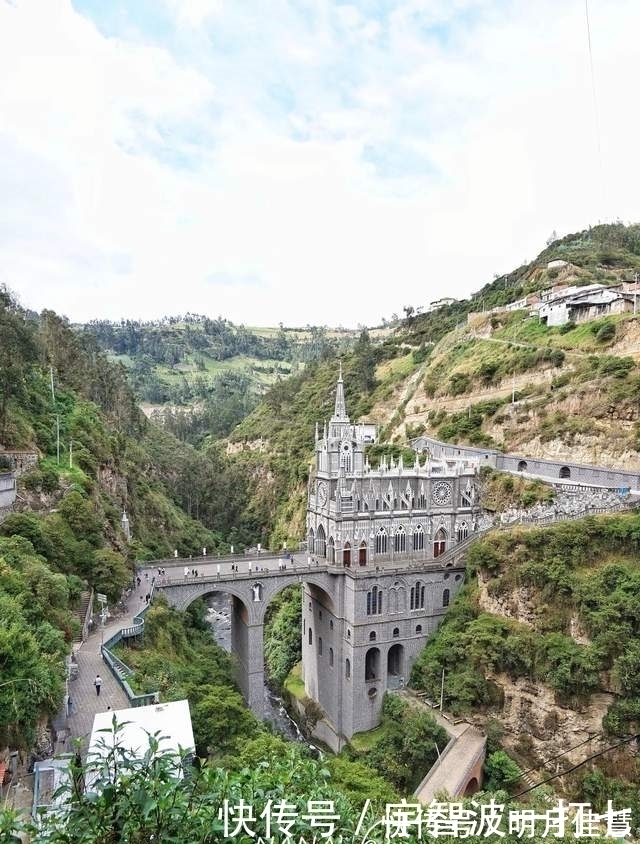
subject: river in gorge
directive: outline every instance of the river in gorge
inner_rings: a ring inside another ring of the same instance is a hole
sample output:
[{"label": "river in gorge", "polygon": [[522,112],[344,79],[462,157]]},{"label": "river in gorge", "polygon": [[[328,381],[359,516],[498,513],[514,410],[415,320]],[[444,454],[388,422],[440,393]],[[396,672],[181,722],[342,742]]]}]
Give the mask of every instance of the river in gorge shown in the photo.
[{"label": "river in gorge", "polygon": [[[215,593],[207,597],[208,621],[211,625],[215,641],[229,653],[231,649],[231,598],[225,593]],[[314,746],[308,743],[298,728],[297,724],[288,715],[281,699],[270,690],[265,684],[264,688],[265,710],[265,720],[271,724],[274,731],[290,741],[302,742],[307,744],[311,749],[315,750]]]}]

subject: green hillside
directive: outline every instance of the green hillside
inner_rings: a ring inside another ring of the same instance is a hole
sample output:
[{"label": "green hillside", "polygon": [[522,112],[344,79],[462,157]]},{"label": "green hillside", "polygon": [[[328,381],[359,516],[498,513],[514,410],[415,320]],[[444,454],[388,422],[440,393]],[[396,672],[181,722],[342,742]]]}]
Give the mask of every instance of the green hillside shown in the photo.
[{"label": "green hillside", "polygon": [[[212,550],[252,543],[262,536],[260,515],[248,514],[246,505],[252,480],[240,467],[230,466],[223,452],[214,446],[201,454],[150,424],[139,410],[122,368],[111,363],[86,336],[79,336],[51,311],[35,317],[24,312],[5,289],[0,290],[0,444],[3,450],[35,451],[39,465],[19,477],[18,497],[14,510],[0,524],[0,664],[3,670],[0,691],[0,743],[30,746],[40,718],[56,713],[62,696],[65,655],[79,626],[73,614],[87,585],[105,594],[114,603],[131,579],[135,560],[172,556],[175,548],[181,555],[200,554],[203,545]],[[129,544],[120,527],[123,508],[128,514],[134,537]]]}]

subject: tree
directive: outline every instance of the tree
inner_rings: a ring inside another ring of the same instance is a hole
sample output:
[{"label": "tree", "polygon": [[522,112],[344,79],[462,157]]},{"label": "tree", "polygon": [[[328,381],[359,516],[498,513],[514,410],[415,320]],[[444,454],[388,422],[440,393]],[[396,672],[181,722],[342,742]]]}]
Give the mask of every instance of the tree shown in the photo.
[{"label": "tree", "polygon": [[7,413],[10,400],[24,395],[26,374],[36,360],[36,350],[33,327],[28,322],[25,316],[5,286],[0,286],[0,438],[5,439],[7,432]]},{"label": "tree", "polygon": [[226,687],[212,687],[207,695],[194,706],[192,715],[194,731],[200,738],[204,755],[211,755],[217,757],[236,753],[241,743],[258,734],[258,723],[254,715],[247,709],[241,696],[238,692]]},{"label": "tree", "polygon": [[484,767],[484,771],[486,779],[485,784],[485,790],[490,791],[495,791],[499,789],[505,789],[510,790],[517,784],[521,777],[521,771],[517,764],[502,750],[497,750],[489,755],[486,760]]},{"label": "tree", "polygon": [[354,348],[354,355],[355,371],[351,374],[350,379],[354,386],[358,387],[359,391],[369,394],[377,385],[377,381],[375,376],[376,360],[375,350],[371,342],[368,331],[364,328],[361,332]]},{"label": "tree", "polygon": [[111,603],[117,603],[124,589],[131,582],[132,572],[122,555],[109,549],[98,549],[92,553],[91,571],[87,573],[88,580],[97,592],[104,592]]}]

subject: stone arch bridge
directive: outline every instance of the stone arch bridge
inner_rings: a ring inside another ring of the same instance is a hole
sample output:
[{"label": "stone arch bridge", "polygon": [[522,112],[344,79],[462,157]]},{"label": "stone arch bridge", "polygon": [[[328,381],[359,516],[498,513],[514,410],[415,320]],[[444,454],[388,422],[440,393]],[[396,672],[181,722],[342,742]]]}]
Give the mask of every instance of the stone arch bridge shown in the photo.
[{"label": "stone arch bridge", "polygon": [[165,570],[169,573],[154,580],[154,593],[164,595],[171,606],[183,611],[195,600],[219,591],[229,595],[232,603],[231,624],[231,650],[237,661],[237,680],[248,705],[260,717],[264,717],[264,624],[267,608],[272,598],[288,586],[304,582],[321,590],[333,601],[338,601],[339,591],[337,571],[332,573],[327,565],[301,565],[274,557],[263,557],[258,568],[254,558],[249,569],[246,560],[239,563],[243,570],[236,572],[225,566],[225,571],[211,571],[212,566],[198,566],[199,576],[184,575],[180,567]]},{"label": "stone arch bridge", "polygon": [[[378,656],[376,671],[377,689],[397,688],[409,673],[412,661],[438,626],[448,606],[463,582],[464,555],[475,537],[470,537],[434,561],[407,560],[398,565],[387,564],[376,568],[349,568],[304,556],[283,558],[268,556],[238,558],[158,561],[149,564],[166,573],[159,576],[148,567],[149,576],[153,575],[154,594],[163,594],[170,606],[184,610],[195,600],[219,591],[231,597],[231,650],[237,662],[237,680],[246,702],[259,717],[264,717],[264,620],[270,601],[287,586],[302,583],[305,609],[312,604],[318,618],[303,622],[303,671],[310,695],[315,698],[326,682],[317,676],[316,646],[322,649],[322,635],[335,652],[335,669],[339,666],[342,644],[346,649],[359,644],[358,660],[342,657],[342,666],[349,662],[349,673],[336,670],[333,675],[336,695],[342,700],[355,694],[357,677],[362,673],[362,683],[371,683],[371,676],[365,682],[365,658],[371,642]],[[425,600],[407,612],[404,624],[399,613],[388,642],[375,615],[360,629],[347,620],[352,614],[352,601],[366,601],[370,589],[393,591],[401,583],[423,585],[432,581],[439,584],[444,579],[446,598],[433,606]],[[357,725],[334,724],[335,734],[321,737],[332,747],[340,747],[344,739],[360,729]],[[336,620],[324,634],[321,628],[323,611]],[[316,627],[316,640],[312,649],[307,642],[311,623]],[[192,575],[194,562],[198,563],[197,576]],[[379,708],[382,702],[381,694],[375,704]]]}]

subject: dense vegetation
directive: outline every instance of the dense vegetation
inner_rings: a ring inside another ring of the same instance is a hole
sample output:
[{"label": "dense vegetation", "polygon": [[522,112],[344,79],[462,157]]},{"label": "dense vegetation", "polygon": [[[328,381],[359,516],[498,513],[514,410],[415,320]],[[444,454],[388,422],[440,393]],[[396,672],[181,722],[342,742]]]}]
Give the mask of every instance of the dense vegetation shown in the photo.
[{"label": "dense vegetation", "polygon": [[264,649],[265,663],[269,680],[278,691],[282,690],[286,677],[294,666],[301,658],[301,629],[302,599],[300,586],[290,586],[273,598],[269,606],[265,623],[265,636]]},{"label": "dense vegetation", "polygon": [[145,618],[144,642],[140,644],[132,640],[123,640],[128,644],[120,646],[119,654],[135,672],[130,682],[138,693],[159,691],[163,700],[189,699],[198,754],[204,758],[226,759],[236,756],[244,744],[262,732],[264,727],[246,706],[233,678],[233,666],[230,656],[212,640],[211,629],[206,619],[206,605],[201,601],[193,602],[185,614],[168,607],[163,598],[156,598]]},{"label": "dense vegetation", "polygon": [[[251,764],[251,754],[242,770],[227,771],[207,763],[192,771],[178,755],[160,750],[156,739],[151,736],[149,750],[140,760],[130,759],[119,740],[121,725],[113,723],[114,749],[109,751],[89,794],[80,787],[88,771],[75,764],[67,791],[69,800],[66,811],[45,816],[39,829],[19,821],[12,812],[0,809],[0,834],[7,842],[20,840],[9,836],[27,828],[34,843],[67,844],[75,840],[93,844],[146,844],[151,841],[211,844],[225,839],[245,844],[252,841],[288,841],[385,842],[397,837],[409,844],[416,844],[427,836],[454,840],[460,835],[446,834],[448,815],[417,815],[414,803],[402,806],[392,799],[389,813],[375,801],[367,805],[361,798],[344,796],[325,764],[305,758],[295,746],[263,757],[258,764]],[[485,842],[488,828],[481,819],[484,804],[489,804],[490,794],[466,802],[458,808],[458,821],[469,844]],[[508,844],[522,840],[516,824],[508,824],[510,811],[520,814],[521,804],[505,804],[505,792],[497,792],[485,814],[500,831],[501,840]],[[539,819],[534,830],[526,831],[527,841],[546,841],[545,813],[550,807],[549,794],[543,794],[527,808],[536,812]],[[568,822],[563,838],[575,840],[573,824]],[[595,842],[610,840],[594,835],[589,838]]]},{"label": "dense vegetation", "polygon": [[[262,538],[267,514],[247,506],[252,480],[242,466],[230,464],[222,450],[213,446],[201,454],[150,424],[141,413],[121,367],[111,364],[87,336],[78,336],[51,311],[37,317],[22,310],[8,291],[0,288],[0,445],[7,449],[35,451],[40,457],[38,465],[19,478],[19,503],[0,525],[0,629],[2,633],[2,685],[0,689],[0,727],[3,739],[21,747],[32,744],[39,719],[56,711],[62,696],[63,658],[79,625],[74,616],[83,589],[90,585],[114,603],[131,579],[133,560],[200,552],[202,547],[226,549],[232,542],[238,548]],[[123,507],[129,516],[134,538],[129,544],[120,527]]]},{"label": "dense vegetation", "polygon": [[119,323],[94,321],[82,327],[97,342],[99,347],[124,365],[137,399],[163,406],[154,411],[154,418],[182,440],[198,445],[208,435],[215,437],[225,437],[258,403],[261,395],[273,384],[312,362],[331,356],[353,344],[355,338],[353,332],[315,327],[304,329],[249,329],[224,319],[189,314],[153,322],[123,321]]},{"label": "dense vegetation", "polygon": [[[640,545],[640,515],[594,517],[541,529],[518,529],[493,534],[476,542],[467,554],[470,571],[478,574],[490,596],[507,600],[514,590],[528,587],[531,622],[527,624],[480,610],[477,587],[465,587],[435,638],[429,643],[414,666],[412,682],[434,695],[439,689],[443,668],[446,674],[445,699],[452,711],[466,711],[477,707],[486,708],[500,703],[489,677],[496,671],[545,683],[553,689],[559,701],[580,707],[593,691],[610,686],[609,675],[618,694],[602,725],[610,734],[624,736],[638,731],[640,720],[637,679],[640,668],[640,651],[632,644],[640,632],[640,576],[635,559]],[[590,644],[578,644],[571,635],[572,619],[587,634]]]}]

